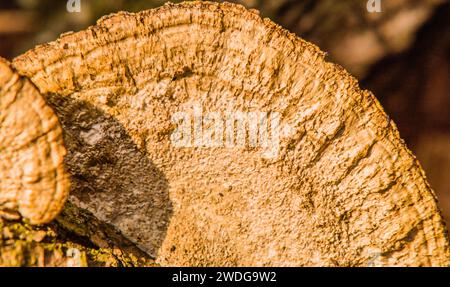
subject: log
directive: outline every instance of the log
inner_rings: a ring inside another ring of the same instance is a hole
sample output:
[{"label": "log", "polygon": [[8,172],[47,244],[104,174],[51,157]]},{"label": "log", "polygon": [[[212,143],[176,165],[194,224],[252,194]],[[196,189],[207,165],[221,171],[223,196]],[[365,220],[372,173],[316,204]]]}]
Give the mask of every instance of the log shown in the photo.
[{"label": "log", "polygon": [[80,32],[62,35],[58,40],[38,47],[13,60],[13,67],[33,83],[53,108],[61,123],[68,152],[65,163],[71,176],[71,199],[75,204],[92,212],[94,216],[114,226],[162,265],[197,266],[373,266],[449,266],[449,242],[436,199],[418,162],[402,141],[395,126],[370,92],[361,90],[356,80],[340,67],[325,60],[325,54],[315,47],[242,6],[227,3],[189,2],[136,13],[119,13],[102,18],[96,25]]}]

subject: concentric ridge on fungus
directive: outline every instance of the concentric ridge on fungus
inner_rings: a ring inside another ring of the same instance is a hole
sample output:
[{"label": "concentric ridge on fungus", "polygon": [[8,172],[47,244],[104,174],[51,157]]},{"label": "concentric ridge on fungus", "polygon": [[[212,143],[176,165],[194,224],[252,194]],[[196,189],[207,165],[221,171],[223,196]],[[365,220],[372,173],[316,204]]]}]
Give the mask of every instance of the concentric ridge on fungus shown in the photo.
[{"label": "concentric ridge on fungus", "polygon": [[53,112],[30,81],[14,72],[7,61],[0,58],[0,213],[4,216],[17,218],[20,214],[34,224],[46,223],[52,220],[62,209],[69,192],[69,183],[68,174],[64,171],[63,160],[66,151],[63,145],[62,132],[57,118]]},{"label": "concentric ridge on fungus", "polygon": [[[202,2],[189,2],[136,13],[119,13],[102,18],[96,25],[81,32],[66,34],[54,42],[39,46],[14,60],[13,67],[31,80],[54,108],[63,125],[68,152],[67,164],[73,177],[73,198],[80,205],[87,208],[100,218],[113,224],[164,265],[268,265],[283,266],[314,265],[331,266],[404,265],[449,265],[448,238],[435,198],[417,161],[404,145],[395,126],[370,92],[360,90],[356,80],[341,68],[325,61],[323,52],[273,23],[239,5]],[[261,158],[261,149],[253,147],[177,147],[172,144],[171,135],[177,127],[171,117],[178,112],[193,114],[195,105],[199,105],[204,113],[215,112],[223,116],[229,111],[280,113],[280,126],[290,126],[293,130],[280,138],[279,152],[275,158]]]}]

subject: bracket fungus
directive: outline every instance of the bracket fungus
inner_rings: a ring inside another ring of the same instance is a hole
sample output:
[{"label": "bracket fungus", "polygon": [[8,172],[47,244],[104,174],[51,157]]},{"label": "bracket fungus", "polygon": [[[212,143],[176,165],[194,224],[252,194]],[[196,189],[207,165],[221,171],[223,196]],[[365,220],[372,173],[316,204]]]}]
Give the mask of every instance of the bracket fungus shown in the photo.
[{"label": "bracket fungus", "polygon": [[[101,18],[96,25],[80,32],[64,34],[58,40],[38,47],[16,58],[12,63],[20,74],[29,78],[54,109],[61,122],[68,151],[66,162],[72,177],[71,197],[75,203],[115,226],[163,265],[337,266],[395,265],[410,266],[427,265],[438,266],[449,265],[449,243],[434,193],[430,188],[419,164],[399,136],[397,129],[371,93],[360,89],[356,80],[340,67],[325,60],[325,54],[316,47],[241,6],[227,3],[189,2],[176,5],[171,4],[134,14],[122,12]],[[179,129],[187,122],[183,133]]]},{"label": "bracket fungus", "polygon": [[57,118],[50,107],[46,103],[32,83],[27,79],[18,75],[6,60],[0,59],[0,214],[4,217],[17,218],[21,215],[33,224],[49,223],[61,210],[69,193],[69,178],[64,169],[63,160],[66,151],[63,145],[62,131]]}]

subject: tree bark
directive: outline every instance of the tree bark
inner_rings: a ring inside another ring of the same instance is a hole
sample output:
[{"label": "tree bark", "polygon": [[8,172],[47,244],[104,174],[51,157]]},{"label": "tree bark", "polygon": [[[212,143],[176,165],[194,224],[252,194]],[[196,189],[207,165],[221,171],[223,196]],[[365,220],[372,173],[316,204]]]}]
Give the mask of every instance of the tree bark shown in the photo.
[{"label": "tree bark", "polygon": [[158,266],[153,259],[127,239],[116,229],[111,226],[100,221],[90,213],[68,202],[59,216],[51,224],[36,226],[20,221],[8,221],[0,218],[0,266],[32,266],[47,267],[52,266],[69,267],[104,266],[114,267]]}]

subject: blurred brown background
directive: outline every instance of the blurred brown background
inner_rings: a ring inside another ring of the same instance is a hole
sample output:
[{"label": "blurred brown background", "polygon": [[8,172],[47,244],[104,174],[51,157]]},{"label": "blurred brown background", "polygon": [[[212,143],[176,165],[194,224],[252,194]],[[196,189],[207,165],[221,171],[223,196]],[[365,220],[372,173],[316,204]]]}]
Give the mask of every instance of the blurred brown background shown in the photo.
[{"label": "blurred brown background", "polygon": [[[441,0],[381,0],[381,13],[369,13],[366,6],[367,0],[236,0],[232,1],[260,10],[262,16],[267,17],[303,38],[316,44],[323,50],[329,53],[329,59],[343,66],[359,79],[363,88],[373,91],[397,125],[403,138],[419,159],[433,188],[436,192],[445,218],[450,224],[450,37],[450,8],[449,1]],[[110,0],[80,0],[81,12],[69,13],[66,7],[68,0],[0,0],[0,56],[11,59],[38,44],[54,40],[63,32],[80,30],[95,23],[96,19],[106,14],[122,10],[133,12],[162,5],[166,1],[158,0]]]}]

